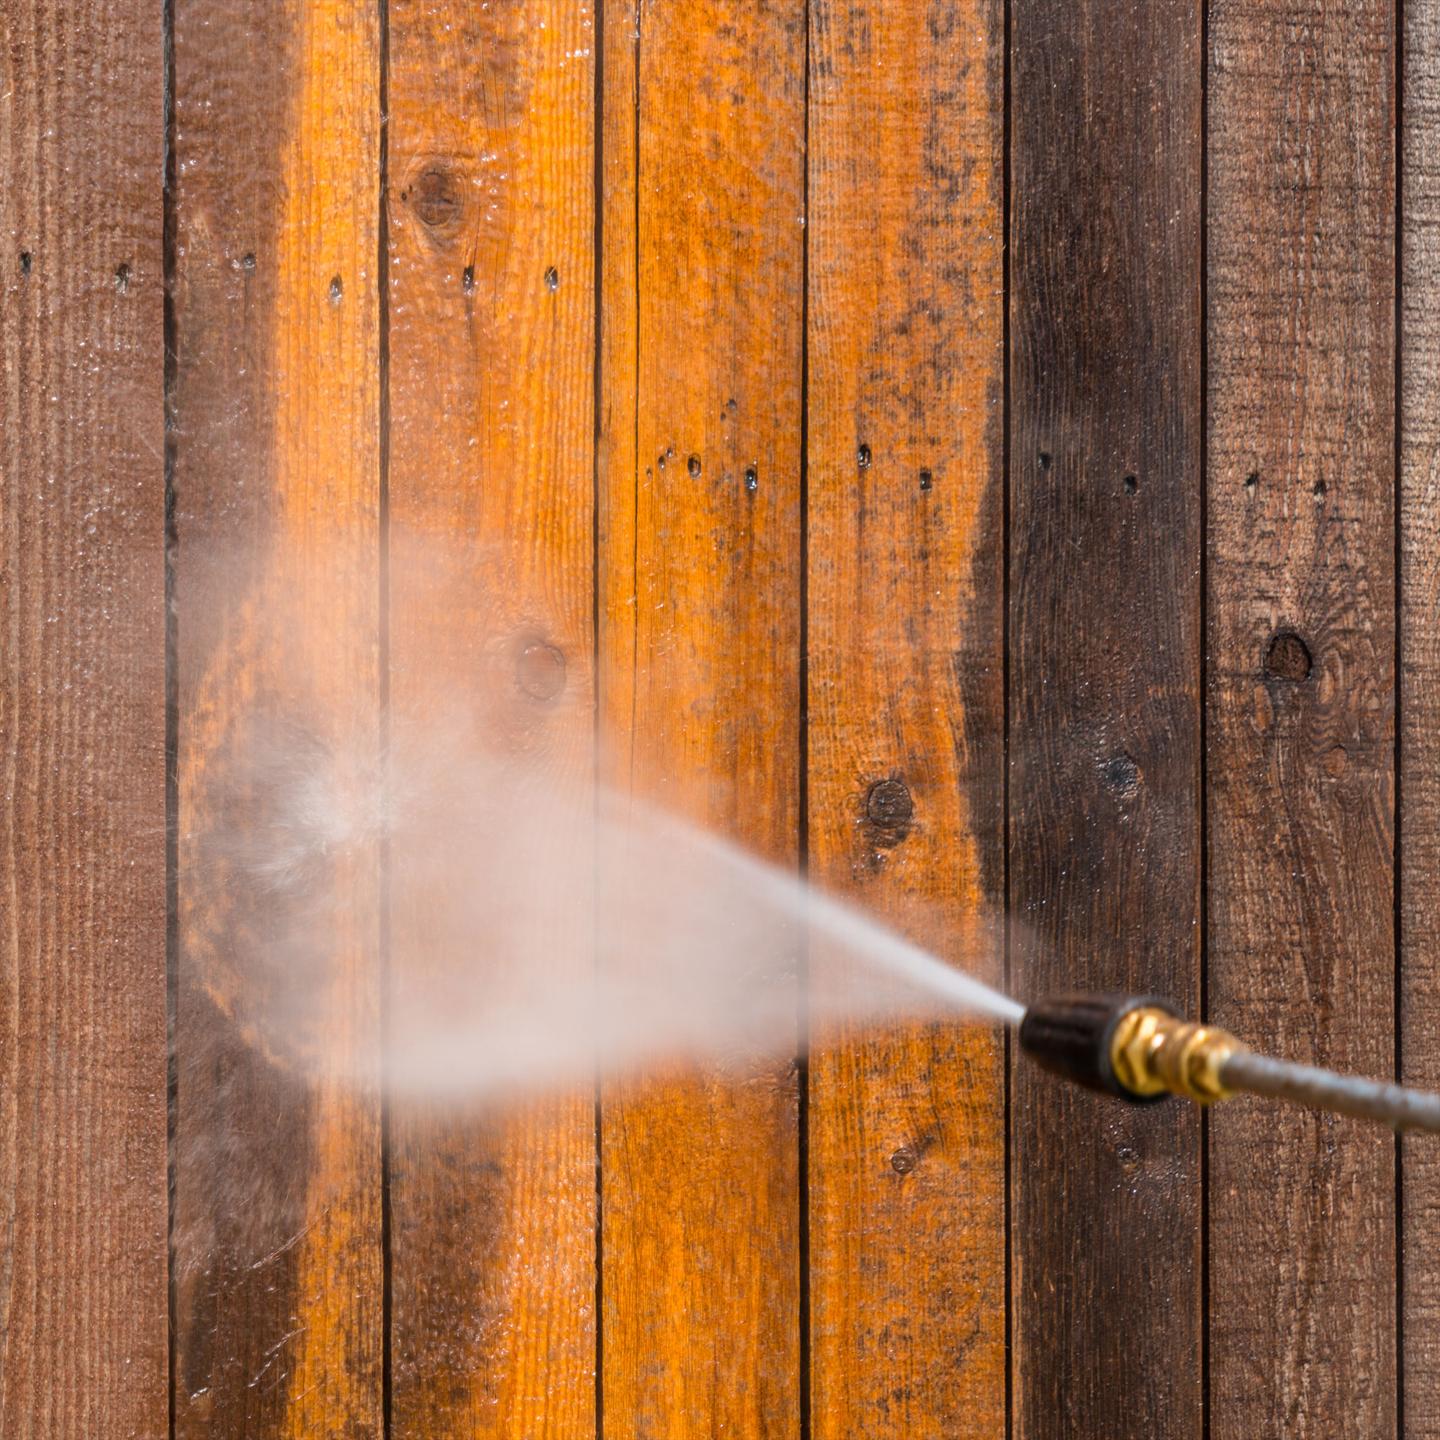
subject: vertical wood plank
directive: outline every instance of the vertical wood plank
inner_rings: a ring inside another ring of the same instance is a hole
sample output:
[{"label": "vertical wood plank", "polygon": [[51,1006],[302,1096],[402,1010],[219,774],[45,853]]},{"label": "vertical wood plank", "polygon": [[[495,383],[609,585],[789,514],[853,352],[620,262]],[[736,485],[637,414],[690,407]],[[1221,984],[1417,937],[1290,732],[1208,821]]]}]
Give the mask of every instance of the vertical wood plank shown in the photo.
[{"label": "vertical wood plank", "polygon": [[[497,786],[551,795],[579,837],[593,811],[593,489],[595,33],[590,7],[554,1],[481,7],[446,0],[393,0],[390,13],[390,652],[392,753],[402,789],[435,742],[455,805],[484,813]],[[595,1134],[593,1093],[536,1102],[429,1103],[402,1088],[392,1107],[393,1433],[398,1436],[593,1437],[595,1425]],[[444,808],[443,834],[398,827],[391,853],[392,1036],[398,1048],[424,1039],[414,998],[462,977],[461,997],[499,982],[476,968],[535,962],[528,952],[488,955],[482,935],[457,926],[455,891],[482,890],[497,844],[557,844],[514,811],[508,832],[472,829],[470,818]],[[555,949],[556,980],[591,984],[593,910],[570,867],[556,873],[549,898],[567,930]],[[425,788],[426,805],[447,803]]]},{"label": "vertical wood plank", "polygon": [[176,1430],[179,1435],[377,1436],[382,1424],[380,1112],[369,1072],[378,1048],[379,838],[364,820],[379,756],[379,36],[376,10],[332,0],[301,6],[180,0],[175,15],[176,271],[175,493],[179,774],[179,991],[176,1030],[175,1212],[177,1364]]},{"label": "vertical wood plank", "polygon": [[[1367,1073],[1391,1073],[1394,987],[1392,854],[1394,641],[1393,385],[1394,9],[1384,0],[1342,6],[1220,2],[1211,19],[1209,167],[1209,604],[1210,1016],[1256,1046],[1293,1059]],[[1393,1140],[1383,1132],[1327,1116],[1241,1102],[1215,1112],[1211,1130],[1211,1392],[1214,1435],[1372,1436],[1394,1432],[1395,1415]]]},{"label": "vertical wood plank", "polygon": [[8,1437],[163,1434],[167,1408],[163,253],[163,44],[159,6],[10,0],[0,7],[0,236],[0,779],[0,1431]]},{"label": "vertical wood plank", "polygon": [[[800,415],[805,6],[729,6],[709,0],[616,0],[607,9],[605,176],[625,200],[605,209],[605,404],[601,486],[601,725],[614,782],[785,864],[796,862],[799,821]],[[739,1085],[701,1074],[654,1087],[608,1086],[603,1108],[603,1392],[607,1436],[796,1435],[799,1410],[799,1200],[796,1080],[783,1067]]]},{"label": "vertical wood plank", "polygon": [[[1066,988],[1163,992],[1188,1007],[1198,1003],[1200,410],[1199,350],[1201,83],[1200,7],[1182,0],[1121,7],[1100,0],[1019,0],[1012,19],[1011,562],[1010,847],[1014,977],[1023,999]],[[1013,1077],[1015,1419],[1021,1436],[1198,1437],[1201,1428],[1200,1165],[1198,1117],[1182,1106],[1131,1108],[1058,1087],[1021,1061]],[[1121,1315],[1164,1317],[1159,1323],[1117,1323]]]},{"label": "vertical wood plank", "polygon": [[[1401,189],[1400,360],[1401,389],[1400,554],[1400,884],[1402,939],[1399,1038],[1405,1083],[1440,1090],[1440,938],[1435,934],[1434,901],[1440,890],[1440,5],[1433,0],[1413,0],[1405,6]],[[1402,1326],[1405,1437],[1440,1434],[1440,1196],[1440,1146],[1426,1137],[1403,1141]]]},{"label": "vertical wood plank", "polygon": [[[809,410],[809,830],[812,877],[967,965],[989,957],[998,981],[1001,956],[962,949],[959,938],[1004,906],[1003,813],[1003,7],[979,0],[942,15],[928,7],[818,3],[811,6]],[[827,1440],[882,1433],[1003,1435],[1005,1429],[1005,1048],[996,1032],[978,1027],[918,1026],[850,1036],[815,1051],[809,1077],[812,1433]]]}]

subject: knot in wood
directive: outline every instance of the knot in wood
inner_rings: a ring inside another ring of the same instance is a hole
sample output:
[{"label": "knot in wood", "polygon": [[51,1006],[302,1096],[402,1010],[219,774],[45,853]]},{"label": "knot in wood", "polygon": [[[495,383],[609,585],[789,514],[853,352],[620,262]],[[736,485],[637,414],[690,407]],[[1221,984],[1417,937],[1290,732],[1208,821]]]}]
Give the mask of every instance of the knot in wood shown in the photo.
[{"label": "knot in wood", "polygon": [[874,827],[896,838],[903,838],[914,815],[914,800],[904,782],[895,777],[874,782],[866,796],[865,816]]},{"label": "knot in wood", "polygon": [[566,680],[566,662],[562,651],[548,642],[535,640],[527,643],[522,647],[516,662],[516,682],[519,689],[529,697],[538,701],[549,701],[557,697],[564,688]]},{"label": "knot in wood", "polygon": [[1313,663],[1309,648],[1298,634],[1290,630],[1281,630],[1272,637],[1265,657],[1265,672],[1270,678],[1292,683],[1302,682],[1310,676]]},{"label": "knot in wood", "polygon": [[420,174],[412,183],[404,197],[423,224],[432,231],[442,231],[454,227],[458,222],[463,209],[463,200],[457,175],[447,168],[432,165]]}]

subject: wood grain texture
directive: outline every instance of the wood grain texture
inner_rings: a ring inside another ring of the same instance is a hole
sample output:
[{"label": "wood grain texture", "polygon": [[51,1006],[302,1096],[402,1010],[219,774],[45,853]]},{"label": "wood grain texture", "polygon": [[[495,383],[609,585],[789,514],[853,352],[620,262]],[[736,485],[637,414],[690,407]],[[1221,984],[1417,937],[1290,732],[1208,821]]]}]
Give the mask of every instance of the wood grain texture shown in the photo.
[{"label": "wood grain texture", "polygon": [[[1440,1090],[1440,942],[1434,922],[1434,898],[1440,890],[1440,3],[1420,0],[1405,7],[1401,190],[1400,355],[1400,548],[1399,807],[1401,938],[1398,1037],[1403,1078],[1407,1083]],[[1440,1432],[1440,1141],[1419,1137],[1402,1141],[1402,1309],[1404,1436],[1417,1438]]]},{"label": "wood grain texture", "polygon": [[[404,791],[427,750],[457,811],[413,834],[402,825],[391,844],[392,1037],[423,1042],[416,994],[498,994],[505,969],[545,957],[487,951],[484,922],[468,929],[455,892],[474,894],[493,917],[513,895],[486,891],[499,846],[521,845],[554,866],[546,901],[556,916],[551,984],[588,986],[593,973],[593,849],[586,824],[593,813],[593,486],[595,34],[590,9],[557,1],[477,7],[448,0],[397,0],[390,8],[390,651],[392,755]],[[593,1088],[571,1097],[519,1105],[425,1103],[401,1091],[392,1108],[393,1433],[397,1436],[590,1438],[595,1433],[595,1129]],[[526,814],[537,788],[564,814],[566,837],[543,833]],[[555,865],[557,848],[577,863]]]},{"label": "wood grain texture", "polygon": [[53,0],[7,0],[0,11],[0,410],[0,1433],[15,1440],[74,1435],[150,1438],[165,1431],[167,1406],[163,260],[162,256],[163,50],[159,8],[129,2],[104,7]]},{"label": "wood grain texture", "polygon": [[378,1436],[382,1422],[381,1132],[372,1069],[379,1041],[379,839],[368,822],[379,755],[379,37],[376,12],[340,3],[248,7],[182,0],[175,15],[176,194],[175,569],[179,766],[179,988],[175,1038],[176,1434],[242,1436]]},{"label": "wood grain texture", "polygon": [[[998,982],[1003,959],[992,922],[1003,906],[1003,8],[983,0],[944,14],[928,7],[819,3],[811,7],[808,610],[810,872],[819,884],[889,918],[921,942]],[[1002,1436],[1005,1432],[1005,1049],[998,1033],[972,1026],[916,1026],[837,1035],[819,1034],[808,1077],[812,1433],[827,1440],[877,1434]],[[826,986],[843,957],[811,950],[811,983]]]},{"label": "wood grain texture", "polygon": [[[1212,9],[1209,118],[1209,1015],[1248,1042],[1285,1058],[1388,1076],[1393,1064],[1394,335],[1394,11],[1389,3],[1272,5],[1223,1]],[[1216,1112],[1211,1125],[1211,1398],[1214,1436],[1376,1436],[1395,1430],[1394,1141],[1381,1130],[1282,1108],[1239,1102]]]},{"label": "wood grain texture", "polygon": [[[623,0],[606,8],[606,188],[623,197],[605,205],[604,390],[601,491],[601,711],[609,774],[617,786],[738,840],[785,866],[796,863],[799,823],[800,414],[805,12],[801,5],[733,7],[704,0],[644,0],[637,10]],[[609,1086],[603,1104],[603,1380],[607,1436],[795,1436],[800,1412],[797,1081],[790,1065],[743,1079],[696,1073],[667,1084]]]},{"label": "wood grain texture", "polygon": [[[1198,1003],[1200,411],[1199,357],[1201,62],[1199,7],[1176,0],[1127,5],[1020,0],[1012,12],[1011,533],[1010,845],[1013,979],[1022,999],[1070,988],[1168,993],[1187,1008]],[[1180,1106],[1130,1108],[1061,1088],[1023,1062],[1015,1067],[1012,1140],[1015,1424],[1021,1436],[1196,1437],[1200,1434],[1200,1160],[1198,1116]],[[1163,1324],[1120,1322],[1124,1316],[1164,1316]]]}]

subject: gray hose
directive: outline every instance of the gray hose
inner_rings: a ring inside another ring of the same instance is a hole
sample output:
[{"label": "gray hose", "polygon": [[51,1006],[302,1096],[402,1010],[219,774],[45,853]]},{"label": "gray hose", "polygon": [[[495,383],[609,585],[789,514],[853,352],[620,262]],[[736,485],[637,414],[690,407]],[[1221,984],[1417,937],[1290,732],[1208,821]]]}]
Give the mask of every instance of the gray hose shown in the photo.
[{"label": "gray hose", "polygon": [[1407,1088],[1399,1085],[1338,1074],[1328,1070],[1291,1063],[1240,1049],[1226,1059],[1220,1070],[1221,1083],[1230,1090],[1246,1092],[1367,1119],[1383,1121],[1397,1130],[1412,1129],[1440,1134],[1440,1094]]}]

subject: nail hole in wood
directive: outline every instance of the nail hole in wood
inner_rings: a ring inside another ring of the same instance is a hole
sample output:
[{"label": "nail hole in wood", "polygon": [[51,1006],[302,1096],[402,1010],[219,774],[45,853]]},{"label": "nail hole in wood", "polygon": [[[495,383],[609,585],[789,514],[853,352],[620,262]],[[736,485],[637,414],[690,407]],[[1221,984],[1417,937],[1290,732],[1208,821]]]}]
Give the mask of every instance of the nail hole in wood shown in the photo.
[{"label": "nail hole in wood", "polygon": [[922,492],[931,492],[933,485],[933,476],[932,471],[926,468],[922,468],[919,472],[919,487]]},{"label": "nail hole in wood", "polygon": [[332,306],[338,306],[343,298],[343,287],[340,275],[336,275],[331,278],[328,290],[328,298]]},{"label": "nail hole in wood", "polygon": [[1051,468],[1052,462],[1052,455],[1048,452],[1040,452],[1038,456],[1038,462],[1039,468],[1043,471],[1047,471]]},{"label": "nail hole in wood", "polygon": [[872,454],[870,446],[866,443],[862,443],[858,446],[857,455],[858,468],[863,471],[870,469],[872,462]]},{"label": "nail hole in wood", "polygon": [[466,265],[462,273],[462,291],[467,295],[473,294],[475,289],[475,271],[473,265]]},{"label": "nail hole in wood", "polygon": [[747,492],[754,493],[758,490],[758,470],[756,466],[750,465],[744,470],[744,482]]},{"label": "nail hole in wood", "polygon": [[552,292],[558,291],[559,281],[559,277],[557,268],[553,266],[549,266],[544,273],[544,282],[548,290]]},{"label": "nail hole in wood", "polygon": [[700,457],[696,454],[692,454],[688,457],[687,464],[687,468],[689,475],[693,478],[699,478],[702,472],[702,465]]},{"label": "nail hole in wood", "polygon": [[121,263],[114,272],[114,281],[116,292],[121,295],[128,294],[132,272],[128,263]]},{"label": "nail hole in wood", "polygon": [[31,252],[24,251],[19,254],[19,263],[22,276],[29,276],[32,270],[33,260]]},{"label": "nail hole in wood", "polygon": [[1138,489],[1138,477],[1134,474],[1126,474],[1123,480],[1123,488],[1126,494],[1133,495],[1137,493]]}]

